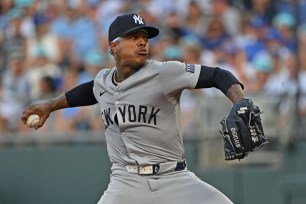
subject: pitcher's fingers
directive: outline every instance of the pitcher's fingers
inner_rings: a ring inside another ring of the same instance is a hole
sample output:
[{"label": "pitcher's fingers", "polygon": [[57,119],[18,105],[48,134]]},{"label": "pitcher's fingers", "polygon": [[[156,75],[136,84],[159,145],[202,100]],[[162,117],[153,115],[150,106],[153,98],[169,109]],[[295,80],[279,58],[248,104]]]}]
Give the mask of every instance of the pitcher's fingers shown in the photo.
[{"label": "pitcher's fingers", "polygon": [[21,120],[25,125],[28,118],[31,114],[38,114],[36,113],[37,111],[34,107],[36,106],[33,104],[28,106],[27,106],[24,110],[22,114]]},{"label": "pitcher's fingers", "polygon": [[40,120],[38,125],[37,128],[37,129],[43,126],[45,122],[49,116],[49,114],[45,114],[41,116],[40,115]]},{"label": "pitcher's fingers", "polygon": [[23,111],[21,118],[21,120],[25,125],[27,120],[27,119],[29,115],[26,111]]},{"label": "pitcher's fingers", "polygon": [[31,114],[35,114],[35,113],[32,109],[28,110],[30,109],[25,109],[22,114],[21,119],[24,124],[26,124],[28,118]]}]

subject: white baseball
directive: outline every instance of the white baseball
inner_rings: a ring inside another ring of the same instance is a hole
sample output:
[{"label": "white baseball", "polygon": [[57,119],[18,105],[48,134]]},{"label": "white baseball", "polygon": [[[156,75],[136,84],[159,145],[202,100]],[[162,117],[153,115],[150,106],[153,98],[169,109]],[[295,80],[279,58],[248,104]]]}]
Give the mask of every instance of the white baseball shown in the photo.
[{"label": "white baseball", "polygon": [[30,128],[35,127],[39,124],[40,119],[39,115],[35,114],[33,114],[29,116],[27,120],[27,124]]}]

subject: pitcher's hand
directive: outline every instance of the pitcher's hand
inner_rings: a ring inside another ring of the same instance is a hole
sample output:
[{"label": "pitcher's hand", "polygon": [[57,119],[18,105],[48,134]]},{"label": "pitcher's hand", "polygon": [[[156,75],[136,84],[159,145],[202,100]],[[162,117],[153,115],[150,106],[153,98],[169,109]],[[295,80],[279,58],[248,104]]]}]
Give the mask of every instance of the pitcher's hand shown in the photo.
[{"label": "pitcher's hand", "polygon": [[49,103],[47,101],[46,103],[42,103],[32,104],[25,108],[22,115],[21,119],[24,124],[26,124],[28,117],[33,114],[36,114],[40,116],[40,120],[38,125],[34,128],[37,129],[41,127],[42,127],[52,111]]}]

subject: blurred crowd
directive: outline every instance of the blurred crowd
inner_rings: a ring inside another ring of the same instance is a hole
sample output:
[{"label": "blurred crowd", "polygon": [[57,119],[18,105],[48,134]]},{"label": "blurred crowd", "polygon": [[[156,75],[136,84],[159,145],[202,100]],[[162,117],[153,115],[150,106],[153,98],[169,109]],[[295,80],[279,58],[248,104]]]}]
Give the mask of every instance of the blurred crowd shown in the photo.
[{"label": "blurred crowd", "polygon": [[[104,68],[114,67],[114,61],[108,51],[108,27],[118,14],[131,12],[140,14],[145,20],[147,24],[157,26],[161,32],[158,37],[150,40],[150,58],[158,60],[178,60],[186,62],[227,69],[237,76],[245,86],[245,92],[252,94],[262,94],[275,99],[275,110],[281,112],[284,108],[283,102],[285,97],[298,97],[298,113],[302,116],[306,116],[306,0],[137,0],[0,0],[0,132],[25,132],[30,130],[20,123],[20,118],[23,108],[31,103],[47,100],[64,92],[79,84],[93,79],[98,71]],[[104,128],[97,106],[80,108],[72,108],[58,111],[52,114],[46,124],[40,131],[56,131],[63,132],[79,130],[99,130]],[[187,92],[183,96],[181,109],[184,113],[184,120],[188,121],[193,115],[193,108],[196,102],[195,96],[208,100],[211,96],[223,94],[213,89]]]}]

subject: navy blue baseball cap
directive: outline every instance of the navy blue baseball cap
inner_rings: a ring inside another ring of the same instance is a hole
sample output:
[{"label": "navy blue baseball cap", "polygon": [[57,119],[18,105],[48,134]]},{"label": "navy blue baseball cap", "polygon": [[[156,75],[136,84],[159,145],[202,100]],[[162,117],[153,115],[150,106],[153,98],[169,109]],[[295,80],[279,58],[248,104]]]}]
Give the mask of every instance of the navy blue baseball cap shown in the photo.
[{"label": "navy blue baseball cap", "polygon": [[109,39],[109,43],[118,37],[122,37],[140,30],[144,30],[148,33],[148,38],[152,38],[157,36],[159,34],[159,30],[156,28],[151,26],[147,26],[143,18],[137,14],[127,14],[119,16],[111,23],[111,24],[109,28],[108,41]]}]

